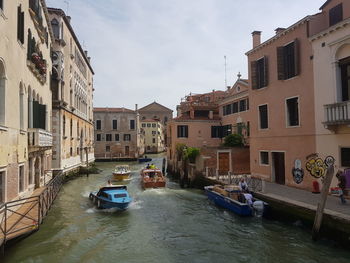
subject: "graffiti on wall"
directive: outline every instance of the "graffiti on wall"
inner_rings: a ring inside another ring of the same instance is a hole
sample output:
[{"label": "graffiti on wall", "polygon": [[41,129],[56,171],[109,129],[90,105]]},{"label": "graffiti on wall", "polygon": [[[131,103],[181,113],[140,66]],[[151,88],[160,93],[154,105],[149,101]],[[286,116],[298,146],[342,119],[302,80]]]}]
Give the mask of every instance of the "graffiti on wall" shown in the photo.
[{"label": "graffiti on wall", "polygon": [[296,184],[298,184],[302,183],[304,176],[304,170],[302,169],[302,165],[301,160],[297,159],[296,158],[294,165],[293,170],[292,168],[293,179]]},{"label": "graffiti on wall", "polygon": [[306,169],[310,174],[312,176],[316,178],[324,178],[325,174],[326,176],[327,168],[332,165],[333,165],[335,161],[334,157],[330,156],[327,156],[324,160],[317,155],[319,154],[313,154],[308,156],[307,155]]}]

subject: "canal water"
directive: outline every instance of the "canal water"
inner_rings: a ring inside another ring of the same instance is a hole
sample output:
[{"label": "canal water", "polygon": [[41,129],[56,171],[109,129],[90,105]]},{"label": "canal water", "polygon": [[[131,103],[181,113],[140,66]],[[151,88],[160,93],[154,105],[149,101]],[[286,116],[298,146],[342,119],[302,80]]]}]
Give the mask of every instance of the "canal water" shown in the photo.
[{"label": "canal water", "polygon": [[[139,174],[142,165],[131,162],[132,180],[129,184],[129,191],[134,200],[129,209],[123,212],[118,212],[111,210],[98,210],[93,206],[88,198],[90,192],[105,184],[110,177],[115,163],[97,163],[98,168],[103,170],[100,174],[76,179],[65,184],[39,231],[7,250],[5,262],[51,263],[60,262],[97,262],[101,263],[116,262],[129,263],[158,262],[162,263],[189,262],[281,262],[285,263],[292,262],[319,263],[325,262],[350,263],[350,252],[339,248],[329,241],[322,241],[315,244],[311,240],[310,234],[298,224],[290,225],[260,218],[241,218],[211,204],[200,190],[181,190],[176,183],[169,181],[166,189],[141,190]],[[155,163],[160,167],[162,158],[156,158]]]}]

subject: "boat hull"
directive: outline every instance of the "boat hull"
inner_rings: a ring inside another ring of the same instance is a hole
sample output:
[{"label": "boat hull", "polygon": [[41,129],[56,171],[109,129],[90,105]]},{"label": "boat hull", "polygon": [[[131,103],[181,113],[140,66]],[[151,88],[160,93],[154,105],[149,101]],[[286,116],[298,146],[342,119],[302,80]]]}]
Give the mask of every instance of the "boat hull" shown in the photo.
[{"label": "boat hull", "polygon": [[128,201],[122,202],[111,202],[98,197],[97,195],[96,197],[96,193],[92,192],[89,197],[97,207],[97,208],[102,209],[110,209],[115,208],[119,210],[126,210],[131,202],[131,199],[128,199]]},{"label": "boat hull", "polygon": [[118,173],[113,173],[113,180],[120,181],[126,180],[130,179],[130,173],[126,173],[122,174]]},{"label": "boat hull", "polygon": [[248,204],[242,203],[239,202],[231,199],[211,190],[209,189],[211,188],[205,187],[205,192],[209,200],[219,206],[227,209],[233,212],[238,215],[243,216],[252,216],[253,214],[253,210]]},{"label": "boat hull", "polygon": [[159,182],[148,181],[144,181],[142,182],[142,186],[144,189],[151,188],[164,188],[166,186],[166,182],[165,181]]},{"label": "boat hull", "polygon": [[152,159],[150,158],[139,158],[138,161],[139,163],[148,162],[152,161]]}]

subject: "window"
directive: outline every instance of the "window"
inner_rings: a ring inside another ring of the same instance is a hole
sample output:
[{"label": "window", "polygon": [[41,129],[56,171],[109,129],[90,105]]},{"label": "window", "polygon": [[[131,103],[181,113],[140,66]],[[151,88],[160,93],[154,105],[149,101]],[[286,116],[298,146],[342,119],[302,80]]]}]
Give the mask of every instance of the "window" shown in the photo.
[{"label": "window", "polygon": [[152,140],[153,143],[156,143],[156,139],[154,137]]},{"label": "window", "polygon": [[329,10],[329,26],[330,26],[334,25],[343,20],[343,9],[342,4],[340,4],[334,7]]},{"label": "window", "polygon": [[223,128],[222,126],[211,126],[211,138],[222,138]]},{"label": "window", "polygon": [[119,141],[119,134],[115,134],[115,141]]},{"label": "window", "polygon": [[71,118],[70,123],[70,137],[74,136],[73,135],[73,121]]},{"label": "window", "polygon": [[24,128],[24,90],[22,84],[20,84],[20,90],[19,99],[19,103],[20,109],[19,107],[20,114],[19,118],[20,122],[20,129],[23,130]]},{"label": "window", "polygon": [[96,141],[101,141],[101,134],[96,134]]},{"label": "window", "polygon": [[263,165],[269,165],[269,153],[265,151],[261,151],[260,154],[260,164]]},{"label": "window", "polygon": [[231,134],[232,134],[232,125],[225,125],[223,126],[222,127],[222,137],[225,137]]},{"label": "window", "polygon": [[285,80],[293,77],[299,74],[299,43],[297,39],[296,38],[293,42],[281,47],[277,47],[277,61],[278,79],[281,80]]},{"label": "window", "polygon": [[263,105],[259,106],[259,123],[260,125],[259,124],[260,129],[267,129],[268,127],[268,110],[267,105]]},{"label": "window", "polygon": [[153,128],[157,126],[156,125],[154,122],[152,125]]},{"label": "window", "polygon": [[106,134],[106,141],[112,141],[112,134]]},{"label": "window", "polygon": [[124,134],[124,141],[130,141],[131,139],[131,135],[129,134]]},{"label": "window", "polygon": [[63,119],[63,136],[66,136],[66,119],[64,114]]},{"label": "window", "polygon": [[299,124],[299,106],[298,99],[297,97],[295,98],[288,99],[286,100],[287,112],[287,125],[290,126],[298,126]]},{"label": "window", "polygon": [[5,125],[5,106],[6,102],[5,85],[6,78],[5,71],[5,67],[1,59],[0,60],[0,125]]},{"label": "window", "polygon": [[151,127],[151,124],[149,123],[148,122],[147,127]]},{"label": "window", "polygon": [[130,120],[130,130],[134,130],[135,128],[135,120]]},{"label": "window", "polygon": [[146,126],[146,124],[144,123],[142,123],[142,127],[145,128]]},{"label": "window", "polygon": [[115,119],[113,120],[112,121],[112,128],[113,130],[117,130],[117,120]]},{"label": "window", "polygon": [[110,152],[110,146],[106,146],[106,152]]},{"label": "window", "polygon": [[344,59],[339,61],[339,63],[341,74],[341,93],[342,101],[346,101],[350,100],[350,57],[348,57]]},{"label": "window", "polygon": [[40,102],[34,100],[33,103],[33,128],[39,128],[45,130],[46,128],[46,105],[43,105],[39,103]]},{"label": "window", "polygon": [[101,120],[96,120],[96,130],[101,130]]},{"label": "window", "polygon": [[168,117],[166,115],[164,118],[164,123],[165,125],[168,121]]},{"label": "window", "polygon": [[70,156],[73,156],[73,149],[74,148],[70,147]]},{"label": "window", "polygon": [[180,138],[188,138],[188,126],[186,125],[178,125],[177,128],[177,137]]},{"label": "window", "polygon": [[5,202],[6,198],[5,200],[5,187],[6,185],[5,180],[6,182],[5,177],[5,171],[0,171],[0,204]]},{"label": "window", "polygon": [[238,102],[234,102],[232,105],[232,112],[233,114],[238,112]]},{"label": "window", "polygon": [[23,192],[24,190],[24,165],[20,165],[22,166],[19,166],[19,192]]},{"label": "window", "polygon": [[156,135],[157,132],[156,131],[152,131],[152,135]]},{"label": "window", "polygon": [[350,167],[350,147],[346,148],[341,148],[341,166],[344,167]]},{"label": "window", "polygon": [[268,75],[267,62],[267,58],[265,55],[264,57],[256,61],[252,61],[251,64],[251,70],[252,88],[255,89],[259,89],[267,86],[268,84]]},{"label": "window", "polygon": [[245,100],[240,100],[239,103],[239,110],[240,112],[248,110],[247,109],[247,101]]},{"label": "window", "polygon": [[18,5],[17,16],[17,38],[23,45],[24,43],[24,12],[22,12],[21,8],[21,4],[19,7]]},{"label": "window", "polygon": [[54,18],[51,22],[51,23],[53,34],[55,38],[56,39],[60,39],[60,29],[59,22]]}]

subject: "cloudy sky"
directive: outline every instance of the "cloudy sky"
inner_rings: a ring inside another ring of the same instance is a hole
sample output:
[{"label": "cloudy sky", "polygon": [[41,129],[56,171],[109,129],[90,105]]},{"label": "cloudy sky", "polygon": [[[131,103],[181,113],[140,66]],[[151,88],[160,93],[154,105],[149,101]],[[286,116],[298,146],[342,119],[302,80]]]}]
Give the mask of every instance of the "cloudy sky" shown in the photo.
[{"label": "cloudy sky", "polygon": [[174,110],[180,99],[191,92],[201,93],[225,88],[225,69],[224,56],[227,56],[227,85],[232,85],[237,78],[237,73],[241,72],[243,78],[247,78],[247,60],[245,54],[252,46],[251,32],[255,30],[262,31],[263,42],[274,35],[274,29],[278,27],[287,27],[307,15],[317,13],[324,0],[209,0],[47,0],[47,6],[61,8],[72,17],[72,25],[83,47],[89,51],[95,73],[94,84],[94,107],[122,107],[133,108],[136,103],[141,107],[156,101]]}]

